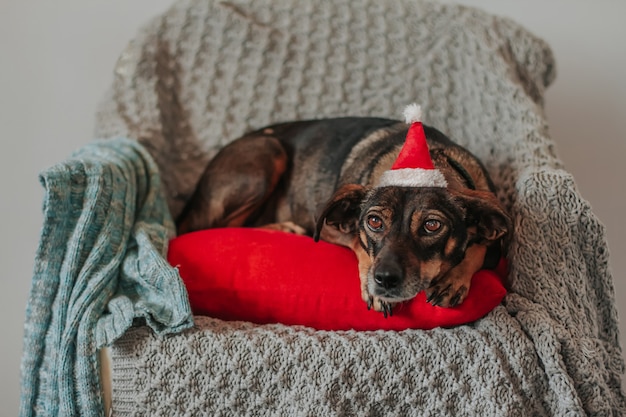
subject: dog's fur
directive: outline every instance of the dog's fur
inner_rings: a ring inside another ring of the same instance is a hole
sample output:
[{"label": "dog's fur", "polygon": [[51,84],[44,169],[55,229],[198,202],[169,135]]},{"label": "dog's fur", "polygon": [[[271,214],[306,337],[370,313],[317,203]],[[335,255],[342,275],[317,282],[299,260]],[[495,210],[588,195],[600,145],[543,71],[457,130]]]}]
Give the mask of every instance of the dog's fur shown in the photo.
[{"label": "dog's fur", "polygon": [[178,221],[180,233],[214,227],[266,226],[308,235],[351,248],[358,258],[362,297],[369,307],[390,315],[394,304],[413,297],[424,289],[431,304],[445,307],[458,305],[465,299],[474,273],[481,268],[495,266],[512,226],[510,217],[495,196],[492,182],[480,161],[469,152],[432,127],[424,126],[433,163],[443,174],[448,184],[447,188],[422,187],[418,188],[392,186],[376,187],[378,179],[393,164],[406,137],[408,125],[398,121],[376,118],[338,118],[278,124],[250,133],[224,147],[209,164],[192,198]]}]

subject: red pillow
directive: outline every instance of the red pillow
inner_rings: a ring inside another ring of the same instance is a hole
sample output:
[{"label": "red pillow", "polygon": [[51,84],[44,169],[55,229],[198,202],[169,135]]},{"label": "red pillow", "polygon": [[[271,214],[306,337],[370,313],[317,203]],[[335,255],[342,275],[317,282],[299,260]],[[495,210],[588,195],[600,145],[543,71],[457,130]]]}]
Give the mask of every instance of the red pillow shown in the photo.
[{"label": "red pillow", "polygon": [[[238,320],[259,323],[282,323],[288,325],[302,325],[321,330],[379,330],[428,329],[453,326],[471,322],[483,317],[500,303],[506,293],[499,275],[489,270],[482,270],[474,275],[468,297],[461,305],[453,308],[435,307],[427,303],[423,291],[413,299],[395,306],[392,316],[385,319],[381,313],[368,310],[360,295],[360,287],[356,256],[349,249],[324,242],[316,242],[309,237],[262,229],[240,228],[227,228],[200,231],[183,235],[171,240],[167,259],[171,265],[176,266],[187,288],[193,313],[228,320]],[[499,268],[501,274],[507,267],[502,262]]]}]

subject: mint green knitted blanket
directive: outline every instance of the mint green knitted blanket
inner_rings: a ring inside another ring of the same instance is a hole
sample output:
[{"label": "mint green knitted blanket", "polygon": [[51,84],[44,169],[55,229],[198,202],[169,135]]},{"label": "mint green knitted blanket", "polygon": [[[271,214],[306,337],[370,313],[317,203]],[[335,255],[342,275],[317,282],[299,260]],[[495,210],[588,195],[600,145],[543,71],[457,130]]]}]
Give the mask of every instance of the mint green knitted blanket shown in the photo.
[{"label": "mint green knitted blanket", "polygon": [[67,160],[43,172],[40,177],[45,193],[43,209],[44,223],[36,256],[33,281],[26,315],[22,372],[22,391],[20,415],[103,416],[100,394],[97,350],[119,338],[137,318],[142,318],[156,333],[176,332],[193,325],[185,290],[175,269],[171,268],[164,259],[168,241],[175,229],[163,196],[157,168],[151,157],[137,142],[125,138],[90,143]]}]

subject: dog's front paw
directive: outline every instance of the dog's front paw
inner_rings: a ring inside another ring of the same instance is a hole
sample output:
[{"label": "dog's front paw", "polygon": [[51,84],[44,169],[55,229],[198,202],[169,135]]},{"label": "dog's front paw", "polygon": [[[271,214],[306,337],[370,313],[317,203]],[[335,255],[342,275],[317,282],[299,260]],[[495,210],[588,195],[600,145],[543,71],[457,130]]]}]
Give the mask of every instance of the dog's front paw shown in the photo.
[{"label": "dog's front paw", "polygon": [[373,309],[378,312],[382,312],[385,318],[393,316],[393,308],[394,304],[380,299],[380,298],[372,296],[368,294],[366,300],[368,310]]},{"label": "dog's front paw", "polygon": [[427,302],[428,302],[435,306],[446,307],[454,307],[461,304],[465,299],[468,293],[470,284],[470,280],[462,280],[455,277],[446,275],[432,286],[426,290]]},{"label": "dog's front paw", "polygon": [[382,312],[385,318],[389,317],[393,315],[393,307],[396,303],[391,303],[383,300],[378,297],[371,295],[368,289],[367,280],[367,276],[361,276],[361,296],[362,300],[366,303],[368,311],[369,310],[373,309],[378,312]]}]

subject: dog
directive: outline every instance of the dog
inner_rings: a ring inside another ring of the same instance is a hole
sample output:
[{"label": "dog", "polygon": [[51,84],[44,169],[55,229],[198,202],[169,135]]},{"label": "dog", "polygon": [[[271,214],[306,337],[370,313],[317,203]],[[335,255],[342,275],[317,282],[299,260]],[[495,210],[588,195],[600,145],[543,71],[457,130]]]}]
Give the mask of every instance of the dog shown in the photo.
[{"label": "dog", "polygon": [[469,291],[473,274],[482,268],[494,268],[506,247],[512,228],[511,218],[495,195],[494,185],[482,163],[471,153],[433,127],[422,125],[433,166],[444,175],[446,187],[376,186],[400,154],[410,125],[397,120],[369,117],[344,117],[281,123],[249,133],[225,146],[209,163],[193,195],[177,221],[179,234],[215,227],[266,227],[306,235],[352,249],[357,256],[361,287],[361,296],[368,307],[383,313],[385,317],[392,315],[394,306],[425,290],[429,304],[450,308],[462,303]]}]

